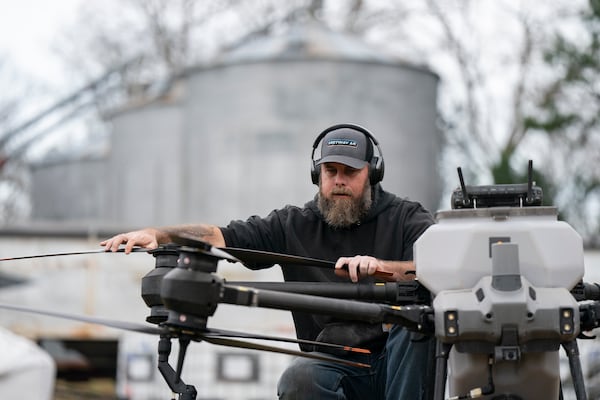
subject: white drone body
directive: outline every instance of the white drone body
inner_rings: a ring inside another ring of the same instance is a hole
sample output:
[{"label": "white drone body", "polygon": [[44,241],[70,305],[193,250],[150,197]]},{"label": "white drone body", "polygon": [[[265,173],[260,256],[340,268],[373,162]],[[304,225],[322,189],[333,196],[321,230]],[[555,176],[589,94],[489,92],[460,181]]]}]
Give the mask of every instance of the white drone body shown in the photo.
[{"label": "white drone body", "polygon": [[448,360],[448,388],[450,396],[476,395],[477,391],[492,382],[493,393],[481,396],[487,399],[558,399],[560,390],[559,349],[561,344],[574,341],[580,332],[579,305],[569,291],[583,278],[584,270],[582,238],[567,223],[558,221],[556,207],[500,207],[461,209],[437,212],[438,223],[430,227],[415,244],[415,261],[418,280],[432,293],[435,318],[435,336],[441,343],[453,345]]}]

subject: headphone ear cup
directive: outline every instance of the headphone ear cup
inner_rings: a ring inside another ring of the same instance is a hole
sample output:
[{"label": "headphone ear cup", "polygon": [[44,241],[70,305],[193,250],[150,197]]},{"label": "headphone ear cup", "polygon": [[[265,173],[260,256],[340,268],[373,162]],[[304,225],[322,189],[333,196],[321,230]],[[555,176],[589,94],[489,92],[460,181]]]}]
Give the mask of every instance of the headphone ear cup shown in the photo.
[{"label": "headphone ear cup", "polygon": [[378,168],[377,166],[378,174],[378,181],[382,181],[384,176],[385,169],[384,160],[382,156],[378,157]]},{"label": "headphone ear cup", "polygon": [[313,159],[311,166],[311,179],[313,184],[318,185],[319,181],[320,170],[320,166],[317,166],[315,161]]},{"label": "headphone ear cup", "polygon": [[369,166],[369,177],[371,185],[375,185],[375,184],[380,182],[383,178],[384,172],[384,168],[383,159],[380,157],[373,157]]}]

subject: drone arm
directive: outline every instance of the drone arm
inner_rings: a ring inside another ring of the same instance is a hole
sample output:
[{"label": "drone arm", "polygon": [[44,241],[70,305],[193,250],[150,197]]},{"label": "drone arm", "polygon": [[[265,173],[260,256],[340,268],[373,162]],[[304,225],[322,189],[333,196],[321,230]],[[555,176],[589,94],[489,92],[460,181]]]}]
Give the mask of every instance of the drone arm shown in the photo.
[{"label": "drone arm", "polygon": [[580,317],[580,329],[582,332],[586,331],[590,331],[600,326],[600,302],[594,301],[595,302],[585,303],[579,305]]},{"label": "drone arm", "polygon": [[410,330],[421,332],[428,332],[430,327],[429,316],[432,312],[431,308],[426,306],[393,306],[340,299],[336,299],[300,294],[255,289],[241,286],[224,285],[224,292],[221,300],[225,303],[268,308],[328,315],[343,319],[356,320],[372,323],[392,323],[400,325]]},{"label": "drone arm", "polygon": [[334,299],[302,294],[278,292],[279,291],[262,290],[241,286],[224,285],[224,294],[221,300],[225,303],[247,306],[259,307],[331,315],[339,318],[358,319],[362,321],[374,323],[379,322],[383,322],[383,313],[379,305],[348,300]]},{"label": "drone arm", "polygon": [[263,290],[283,291],[289,293],[299,293],[303,294],[341,299],[347,299],[382,302],[397,305],[422,304],[426,304],[430,303],[430,295],[427,289],[416,280],[411,281],[370,283],[361,282],[355,283],[319,282],[267,282],[245,281],[229,281],[228,285],[245,286]]},{"label": "drone arm", "polygon": [[600,284],[596,283],[588,283],[581,281],[575,285],[575,287],[571,291],[571,293],[574,297],[576,301],[595,300],[600,300]]}]

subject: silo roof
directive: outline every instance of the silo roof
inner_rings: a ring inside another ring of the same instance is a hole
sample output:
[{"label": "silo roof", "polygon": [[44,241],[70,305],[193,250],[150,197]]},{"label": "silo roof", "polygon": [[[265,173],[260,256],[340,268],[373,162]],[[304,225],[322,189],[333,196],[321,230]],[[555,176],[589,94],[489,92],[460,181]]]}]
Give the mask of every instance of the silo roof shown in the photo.
[{"label": "silo roof", "polygon": [[223,53],[215,60],[217,64],[222,64],[282,60],[330,59],[335,60],[400,64],[405,64],[399,60],[367,44],[360,38],[351,34],[333,31],[317,21],[310,20],[302,23],[294,23],[283,34],[265,36],[249,39],[232,49]]}]

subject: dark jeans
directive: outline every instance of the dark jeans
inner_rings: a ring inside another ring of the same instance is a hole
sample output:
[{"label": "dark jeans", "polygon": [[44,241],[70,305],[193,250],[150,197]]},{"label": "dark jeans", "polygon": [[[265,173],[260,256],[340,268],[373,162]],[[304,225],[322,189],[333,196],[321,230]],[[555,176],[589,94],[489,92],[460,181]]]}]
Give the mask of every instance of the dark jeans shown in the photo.
[{"label": "dark jeans", "polygon": [[430,399],[433,392],[433,378],[435,371],[435,362],[434,358],[435,342],[434,338],[411,333],[398,326],[394,326],[391,331],[386,345],[387,359],[387,374],[385,400],[425,400],[427,395]]},{"label": "dark jeans", "polygon": [[380,353],[368,355],[354,354],[344,357],[346,359],[370,364],[371,368],[354,367],[304,358],[296,358],[282,375],[278,384],[278,395],[281,400],[404,400],[417,400],[422,398],[427,376],[433,365],[428,363],[431,340],[412,342],[410,332],[395,326],[391,331],[385,350]]}]

